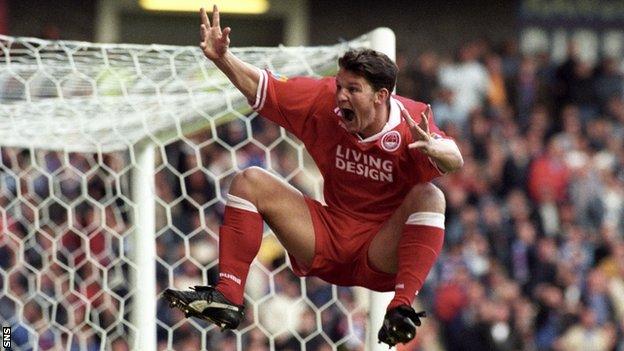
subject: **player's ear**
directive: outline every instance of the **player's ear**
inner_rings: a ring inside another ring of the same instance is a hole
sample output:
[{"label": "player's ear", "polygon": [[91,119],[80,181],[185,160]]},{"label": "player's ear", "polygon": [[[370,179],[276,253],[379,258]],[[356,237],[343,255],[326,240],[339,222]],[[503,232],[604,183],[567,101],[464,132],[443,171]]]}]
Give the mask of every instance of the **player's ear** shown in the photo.
[{"label": "player's ear", "polygon": [[388,89],[386,88],[382,88],[376,92],[375,93],[375,103],[381,104],[385,104],[387,101],[390,95],[390,93]]}]

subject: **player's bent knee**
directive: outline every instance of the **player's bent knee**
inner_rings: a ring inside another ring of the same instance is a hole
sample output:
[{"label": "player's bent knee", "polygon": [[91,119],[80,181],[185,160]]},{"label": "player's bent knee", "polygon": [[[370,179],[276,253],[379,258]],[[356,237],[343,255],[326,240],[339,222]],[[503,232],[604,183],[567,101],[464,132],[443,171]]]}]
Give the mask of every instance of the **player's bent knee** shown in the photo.
[{"label": "player's bent knee", "polygon": [[413,212],[420,212],[422,211],[444,213],[445,211],[445,198],[443,192],[437,187],[431,183],[422,183],[414,186],[406,198],[409,203],[409,206]]},{"label": "player's bent knee", "polygon": [[269,176],[268,172],[261,168],[253,166],[245,169],[237,173],[234,177],[230,186],[229,193],[236,196],[250,200],[255,199],[258,191],[262,189],[261,185],[264,179],[265,179]]}]

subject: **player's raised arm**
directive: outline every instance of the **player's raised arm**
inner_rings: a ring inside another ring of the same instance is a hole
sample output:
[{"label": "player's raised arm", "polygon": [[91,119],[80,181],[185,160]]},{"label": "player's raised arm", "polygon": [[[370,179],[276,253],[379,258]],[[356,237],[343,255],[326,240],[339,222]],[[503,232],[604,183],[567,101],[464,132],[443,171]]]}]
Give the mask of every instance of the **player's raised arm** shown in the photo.
[{"label": "player's raised arm", "polygon": [[214,62],[216,66],[220,69],[241,92],[252,104],[255,99],[260,77],[259,69],[241,60],[228,50],[230,41],[229,36],[232,28],[226,27],[222,30],[220,24],[220,17],[218,7],[214,4],[213,9],[212,24],[210,21],[204,8],[200,9],[201,24],[200,29],[201,40],[200,47],[206,57]]}]

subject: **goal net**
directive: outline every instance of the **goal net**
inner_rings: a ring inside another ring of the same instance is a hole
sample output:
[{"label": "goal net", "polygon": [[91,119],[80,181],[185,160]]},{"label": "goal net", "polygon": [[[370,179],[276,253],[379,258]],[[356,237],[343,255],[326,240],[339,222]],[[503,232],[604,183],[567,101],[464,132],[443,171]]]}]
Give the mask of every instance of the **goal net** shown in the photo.
[{"label": "goal net", "polygon": [[[159,296],[166,287],[183,289],[216,281],[218,229],[230,180],[238,170],[255,165],[268,169],[313,198],[321,198],[322,178],[300,142],[282,129],[252,112],[243,97],[197,48],[155,45],[99,44],[0,36],[0,322],[12,329],[12,350],[365,350],[368,328],[369,294],[362,289],[333,286],[314,278],[296,278],[291,272],[283,250],[270,230],[266,227],[261,252],[252,265],[245,296],[247,315],[239,330],[221,333],[218,329],[169,308]],[[349,47],[371,46],[372,34],[349,42],[323,47],[232,48],[244,61],[287,75],[323,76],[335,74],[337,58]]]}]

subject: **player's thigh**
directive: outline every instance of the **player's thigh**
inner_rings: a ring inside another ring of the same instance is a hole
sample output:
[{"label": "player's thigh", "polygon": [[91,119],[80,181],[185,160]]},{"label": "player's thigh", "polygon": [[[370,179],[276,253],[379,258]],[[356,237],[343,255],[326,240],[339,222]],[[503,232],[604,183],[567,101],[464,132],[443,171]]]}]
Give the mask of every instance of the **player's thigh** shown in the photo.
[{"label": "player's thigh", "polygon": [[387,220],[377,234],[372,240],[368,250],[368,257],[369,261],[375,269],[379,270],[386,273],[396,273],[397,269],[397,259],[398,245],[402,229],[405,222],[405,218],[397,211]]},{"label": "player's thigh", "polygon": [[445,203],[444,196],[441,191],[437,187],[430,183],[426,183],[415,185],[408,194],[401,205],[384,224],[378,233],[373,239],[368,251],[368,258],[372,265],[377,269],[387,273],[396,273],[398,262],[398,250],[399,242],[405,223],[410,215],[417,212],[431,212],[444,213],[445,209]]},{"label": "player's thigh", "polygon": [[289,184],[265,170],[255,167],[243,170],[241,176],[245,178],[247,185],[253,188],[256,206],[259,212],[288,252],[296,258],[301,263],[309,266],[314,256],[315,250],[315,237],[313,224],[308,206],[302,193]]}]

